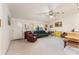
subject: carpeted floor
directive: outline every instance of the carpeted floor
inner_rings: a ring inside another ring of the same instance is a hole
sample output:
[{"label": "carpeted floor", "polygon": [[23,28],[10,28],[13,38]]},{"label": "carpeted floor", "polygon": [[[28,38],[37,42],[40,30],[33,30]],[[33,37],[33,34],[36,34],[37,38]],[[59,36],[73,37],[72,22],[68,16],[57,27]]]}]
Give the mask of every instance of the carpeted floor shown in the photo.
[{"label": "carpeted floor", "polygon": [[64,44],[62,39],[61,38],[57,38],[52,36],[47,36],[49,37],[40,38],[34,43],[27,42],[27,40],[23,40],[25,39],[11,41],[11,43],[7,53],[7,55],[60,55],[64,54]]}]

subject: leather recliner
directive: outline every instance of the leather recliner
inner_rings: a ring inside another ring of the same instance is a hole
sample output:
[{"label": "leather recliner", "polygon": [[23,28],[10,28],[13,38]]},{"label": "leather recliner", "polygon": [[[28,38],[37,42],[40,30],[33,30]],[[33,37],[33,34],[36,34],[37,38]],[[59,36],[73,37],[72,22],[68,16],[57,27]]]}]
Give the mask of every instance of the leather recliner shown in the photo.
[{"label": "leather recliner", "polygon": [[26,31],[25,34],[25,39],[28,39],[26,40],[30,42],[34,42],[38,39],[37,38],[31,31]]}]

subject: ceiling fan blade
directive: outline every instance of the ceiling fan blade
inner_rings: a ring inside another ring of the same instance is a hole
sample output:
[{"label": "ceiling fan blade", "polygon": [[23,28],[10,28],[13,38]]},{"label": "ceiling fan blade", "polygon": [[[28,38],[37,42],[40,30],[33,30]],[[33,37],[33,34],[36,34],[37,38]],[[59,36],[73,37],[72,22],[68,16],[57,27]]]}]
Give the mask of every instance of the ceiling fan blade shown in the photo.
[{"label": "ceiling fan blade", "polygon": [[57,3],[51,4],[53,3],[48,3],[47,5],[49,10],[56,10],[57,9],[59,4]]},{"label": "ceiling fan blade", "polygon": [[41,11],[38,13],[36,14],[45,14],[49,13],[49,10],[45,10],[47,11]]},{"label": "ceiling fan blade", "polygon": [[49,15],[49,13],[47,12],[43,13],[39,13],[38,15]]},{"label": "ceiling fan blade", "polygon": [[61,13],[64,14],[64,12]]},{"label": "ceiling fan blade", "polygon": [[56,14],[60,14],[60,12],[55,12]]},{"label": "ceiling fan blade", "polygon": [[56,12],[56,14],[64,14],[64,12]]},{"label": "ceiling fan blade", "polygon": [[50,6],[50,4],[47,5],[49,11],[52,10]]},{"label": "ceiling fan blade", "polygon": [[54,11],[54,14],[64,14],[64,12],[60,11],[62,12],[57,11]]}]

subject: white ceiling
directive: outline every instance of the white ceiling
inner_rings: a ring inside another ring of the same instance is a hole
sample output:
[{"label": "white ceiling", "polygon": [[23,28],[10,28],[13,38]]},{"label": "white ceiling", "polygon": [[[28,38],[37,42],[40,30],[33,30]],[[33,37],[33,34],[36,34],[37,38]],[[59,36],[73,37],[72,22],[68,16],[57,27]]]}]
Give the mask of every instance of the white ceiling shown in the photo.
[{"label": "white ceiling", "polygon": [[41,15],[39,14],[45,12],[49,10],[48,7],[48,5],[51,9],[55,9],[57,11],[62,12],[63,10],[64,14],[64,15],[61,14],[57,15],[56,19],[57,18],[61,16],[63,16],[69,14],[74,13],[76,9],[76,4],[68,3],[70,4],[66,3],[61,4],[63,3],[9,3],[8,5],[11,13],[12,15],[12,17],[17,18],[29,20],[35,20],[39,21],[37,20],[42,21],[47,21],[51,20],[51,19],[44,15]]}]

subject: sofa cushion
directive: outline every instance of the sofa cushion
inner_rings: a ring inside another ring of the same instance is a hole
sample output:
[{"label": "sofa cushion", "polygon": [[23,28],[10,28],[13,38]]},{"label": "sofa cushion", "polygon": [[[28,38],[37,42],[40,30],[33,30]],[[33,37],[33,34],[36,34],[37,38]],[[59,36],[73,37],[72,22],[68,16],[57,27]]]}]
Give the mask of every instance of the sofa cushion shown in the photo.
[{"label": "sofa cushion", "polygon": [[37,38],[48,36],[48,33],[44,31],[34,31],[34,34],[37,35]]},{"label": "sofa cushion", "polygon": [[55,31],[54,34],[54,36],[59,37],[61,37],[62,32],[58,31]]}]

